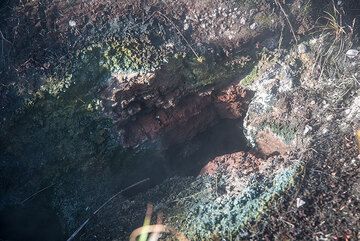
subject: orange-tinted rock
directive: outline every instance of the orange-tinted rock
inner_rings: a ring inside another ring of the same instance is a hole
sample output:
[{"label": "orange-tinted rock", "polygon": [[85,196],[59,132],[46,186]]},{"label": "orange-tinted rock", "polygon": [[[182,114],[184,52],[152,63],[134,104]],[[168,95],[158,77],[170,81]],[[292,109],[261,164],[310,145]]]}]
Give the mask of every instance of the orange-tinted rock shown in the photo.
[{"label": "orange-tinted rock", "polygon": [[207,128],[221,119],[237,119],[243,117],[246,111],[253,92],[246,90],[239,86],[233,85],[226,86],[218,92],[210,90],[205,90],[198,94],[190,94],[186,95],[171,85],[166,85],[162,79],[151,76],[151,85],[144,83],[136,83],[136,79],[125,88],[120,88],[121,86],[117,84],[111,85],[110,88],[105,89],[106,96],[112,96],[112,98],[107,98],[108,103],[106,109],[107,114],[118,124],[119,129],[123,130],[123,136],[122,140],[124,146],[134,146],[149,140],[157,140],[161,138],[165,141],[164,145],[169,145],[183,141],[192,137]]},{"label": "orange-tinted rock", "polygon": [[258,170],[259,166],[265,161],[259,158],[252,154],[248,152],[237,152],[235,153],[228,154],[221,156],[217,157],[209,162],[208,164],[201,169],[199,175],[204,175],[206,174],[211,175],[215,175],[219,172],[226,173],[238,172],[241,171],[241,173],[246,175],[257,170]]},{"label": "orange-tinted rock", "polygon": [[258,150],[262,153],[266,155],[270,155],[274,153],[278,153],[283,155],[290,151],[291,147],[287,144],[281,139],[272,132],[269,130],[262,130],[264,131],[259,131],[257,134],[256,143]]},{"label": "orange-tinted rock", "polygon": [[216,117],[214,109],[211,105],[211,100],[210,96],[201,97],[197,96],[187,97],[183,102],[176,106],[168,109],[156,109],[148,114],[139,116],[136,120],[130,122],[125,126],[126,138],[124,141],[124,146],[129,146],[136,145],[147,140],[154,140],[161,137],[170,135],[172,138],[168,137],[166,138],[168,143],[164,143],[167,145],[181,141],[193,136],[203,129],[202,127],[209,125],[215,121]]},{"label": "orange-tinted rock", "polygon": [[215,106],[217,111],[222,118],[232,119],[236,119],[242,117],[246,112],[246,110],[252,95],[251,91],[245,89],[236,85],[232,85],[221,91],[216,97]]}]

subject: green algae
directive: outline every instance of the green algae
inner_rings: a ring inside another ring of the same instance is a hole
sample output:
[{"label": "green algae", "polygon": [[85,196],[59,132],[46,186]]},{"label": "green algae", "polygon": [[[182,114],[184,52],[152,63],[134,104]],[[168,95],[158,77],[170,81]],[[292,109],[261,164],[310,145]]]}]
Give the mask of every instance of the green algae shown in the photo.
[{"label": "green algae", "polygon": [[270,123],[264,123],[261,125],[261,129],[268,129],[271,131],[280,138],[287,144],[290,144],[294,139],[296,137],[297,129],[293,127],[290,125],[283,123],[272,122]]},{"label": "green algae", "polygon": [[223,177],[211,177],[207,176],[199,178],[189,185],[177,195],[165,201],[159,205],[168,205],[166,212],[168,216],[168,224],[174,227],[179,231],[185,234],[185,236],[191,240],[217,240],[217,238],[223,238],[228,239],[235,238],[241,229],[245,228],[250,222],[258,220],[266,211],[271,203],[276,201],[276,197],[287,191],[296,184],[296,180],[303,167],[302,162],[295,162],[288,167],[276,171],[274,175],[267,177],[261,176],[256,176],[252,177],[250,183],[239,194],[227,195],[218,195],[215,190],[217,186],[221,186],[223,182]]},{"label": "green algae", "polygon": [[151,44],[150,40],[142,35],[142,38],[130,37],[123,39],[117,39],[113,38],[101,43],[93,43],[77,51],[73,55],[70,62],[55,68],[52,74],[46,78],[40,90],[53,96],[58,96],[62,93],[66,92],[72,85],[79,85],[82,87],[75,89],[80,90],[86,85],[93,84],[93,86],[100,85],[113,74],[120,73],[124,74],[149,72],[154,71],[167,61],[167,59],[172,50],[164,47],[157,47]]},{"label": "green algae", "polygon": [[255,80],[258,77],[258,73],[259,71],[257,66],[254,66],[249,74],[244,77],[240,82],[240,84],[241,84],[246,87],[250,86]]},{"label": "green algae", "polygon": [[243,56],[235,54],[231,56],[226,57],[222,56],[220,57],[216,57],[213,55],[204,56],[200,56],[201,60],[200,62],[198,57],[197,57],[192,54],[185,54],[181,53],[179,54],[175,54],[173,58],[170,58],[167,64],[166,63],[166,68],[169,73],[178,73],[181,77],[185,85],[191,88],[197,88],[212,85],[225,84],[234,79],[246,70],[250,64],[250,60],[244,60]]}]

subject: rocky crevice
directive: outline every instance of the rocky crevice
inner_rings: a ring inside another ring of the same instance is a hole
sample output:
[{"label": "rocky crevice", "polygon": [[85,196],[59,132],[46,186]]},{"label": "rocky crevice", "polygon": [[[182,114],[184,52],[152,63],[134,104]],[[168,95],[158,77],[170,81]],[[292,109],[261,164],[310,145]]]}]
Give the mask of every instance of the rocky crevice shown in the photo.
[{"label": "rocky crevice", "polygon": [[[231,83],[227,86],[217,89],[213,87],[201,89],[196,93],[189,93],[182,91],[182,87],[174,84],[177,82],[172,79],[163,79],[153,75],[145,75],[138,74],[138,76],[128,78],[125,84],[121,79],[114,77],[108,87],[105,88],[101,94],[105,113],[115,122],[121,136],[121,144],[125,147],[132,147],[140,144],[146,141],[154,142],[162,140],[164,147],[168,146],[188,140],[217,122],[222,119],[240,119],[244,117],[246,112],[247,107],[251,100],[252,92],[235,83]],[[168,83],[173,83],[169,87]]]},{"label": "rocky crevice", "polygon": [[[166,213],[165,223],[183,233],[192,240],[230,238],[248,238],[248,224],[259,219],[277,198],[295,187],[304,174],[304,170],[308,162],[304,155],[319,138],[335,129],[332,123],[334,116],[329,107],[338,108],[344,97],[343,93],[352,83],[350,77],[344,75],[347,82],[343,83],[336,77],[332,85],[322,78],[324,70],[317,61],[317,56],[325,53],[317,50],[327,48],[328,35],[313,39],[285,50],[277,48],[294,37],[273,33],[288,24],[278,6],[267,0],[250,1],[244,0],[218,3],[213,1],[199,2],[182,0],[165,4],[157,1],[107,5],[94,1],[87,3],[54,2],[39,9],[31,1],[15,10],[19,17],[27,9],[31,34],[48,33],[50,24],[56,25],[47,43],[34,36],[35,47],[30,51],[32,59],[25,52],[12,64],[17,73],[5,70],[6,81],[0,90],[1,108],[4,115],[0,122],[5,124],[0,133],[2,190],[6,194],[0,199],[1,208],[11,205],[9,210],[28,208],[17,204],[42,187],[54,183],[44,197],[52,213],[57,213],[62,233],[68,235],[74,230],[100,205],[119,190],[150,175],[152,182],[121,197],[119,202],[111,203],[84,232],[79,239],[88,240],[99,238],[105,240],[126,239],[134,228],[141,226],[146,202],[153,202],[156,212]],[[311,25],[309,1],[298,0],[283,4],[299,38]],[[358,125],[358,98],[352,99],[354,92],[345,92],[350,107],[345,106],[348,116],[341,125],[342,131],[349,131],[350,125]],[[341,49],[335,49],[341,57],[341,66],[353,73],[358,69],[357,58],[350,64]],[[67,55],[60,58],[40,49],[60,45]],[[85,16],[84,12],[92,2],[99,12],[108,11],[108,16]],[[56,15],[52,23],[43,20],[45,16],[56,9],[60,12],[65,9],[64,15]],[[21,42],[28,35],[23,35],[13,44],[21,49]],[[28,28],[21,17],[19,29]],[[76,12],[70,19],[69,5]],[[253,149],[244,148],[249,140]],[[333,102],[329,96],[337,96],[337,103]],[[230,120],[234,121],[228,127],[221,129]],[[248,140],[242,139],[243,129]],[[39,206],[45,200],[39,198]]]}]

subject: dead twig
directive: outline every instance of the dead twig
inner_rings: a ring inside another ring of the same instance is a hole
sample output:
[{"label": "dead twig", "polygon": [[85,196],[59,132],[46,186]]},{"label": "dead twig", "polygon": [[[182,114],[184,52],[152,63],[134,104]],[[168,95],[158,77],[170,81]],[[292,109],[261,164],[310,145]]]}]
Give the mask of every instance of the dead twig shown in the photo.
[{"label": "dead twig", "polygon": [[1,30],[0,31],[0,37],[3,39],[1,40],[9,43],[9,44],[13,45],[13,43],[6,39],[3,34]]},{"label": "dead twig", "polygon": [[[145,240],[153,241],[157,241],[161,235],[161,233],[171,233],[176,236],[176,238],[180,241],[188,241],[188,240],[182,233],[178,232],[174,229],[165,225],[163,225],[163,215],[161,211],[157,216],[157,224],[155,225],[151,225],[151,220],[153,212],[153,206],[150,202],[147,206],[146,213],[143,226],[134,230],[130,235],[130,241],[147,241]],[[149,238],[149,234],[151,234],[150,236]]]},{"label": "dead twig", "polygon": [[280,9],[284,15],[288,23],[292,34],[294,38],[296,43],[298,43],[298,40],[296,36],[295,32],[291,23],[289,19],[289,16],[288,15],[281,4],[278,0],[274,0],[276,5],[278,5]]},{"label": "dead twig", "polygon": [[56,184],[50,184],[50,185],[46,187],[31,195],[25,199],[21,202],[22,205],[27,201],[31,199],[40,193],[46,190],[55,185]]},{"label": "dead twig", "polygon": [[1,55],[4,60],[3,64],[4,63],[5,66],[4,48],[4,41],[12,45],[13,45],[11,41],[10,43],[10,41],[6,39],[1,30],[0,29],[1,44]]},{"label": "dead twig", "polygon": [[200,57],[188,41],[179,29],[172,20],[171,20],[164,14],[159,11],[155,11],[160,15],[166,19],[177,31],[179,34],[183,39],[189,47],[194,54],[198,60],[201,59]]},{"label": "dead twig", "polygon": [[81,230],[86,226],[93,216],[94,216],[104,207],[115,198],[122,193],[134,187],[146,182],[150,180],[150,178],[146,178],[146,179],[140,181],[136,183],[129,186],[115,194],[105,202],[97,209],[93,212],[91,216],[83,222],[81,226],[66,240],[69,241],[74,240],[74,239]]},{"label": "dead twig", "polygon": [[157,232],[162,233],[171,233],[175,235],[179,241],[188,241],[188,239],[182,234],[171,228],[164,225],[158,224],[154,225],[149,225],[145,227],[140,227],[133,231],[130,237],[130,241],[136,241],[136,238],[142,234],[146,232],[147,233]]}]

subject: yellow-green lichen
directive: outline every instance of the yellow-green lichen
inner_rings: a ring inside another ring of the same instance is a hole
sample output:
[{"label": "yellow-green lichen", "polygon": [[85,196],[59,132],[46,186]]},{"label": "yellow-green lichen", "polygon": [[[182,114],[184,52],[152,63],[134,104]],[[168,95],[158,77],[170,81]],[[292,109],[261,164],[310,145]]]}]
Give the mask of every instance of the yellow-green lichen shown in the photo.
[{"label": "yellow-green lichen", "polygon": [[167,203],[161,205],[171,204],[166,210],[168,214],[167,222],[179,231],[183,233],[191,240],[206,240],[229,239],[235,238],[240,230],[246,228],[249,222],[258,220],[268,209],[269,205],[276,200],[277,197],[287,191],[296,184],[296,179],[301,175],[303,163],[299,161],[293,163],[289,166],[280,168],[270,175],[259,178],[255,175],[249,178],[249,182],[245,188],[240,192],[234,195],[223,194],[220,199],[215,189],[226,184],[225,175],[218,177],[202,176],[189,185],[175,196],[170,197]]},{"label": "yellow-green lichen", "polygon": [[253,67],[253,68],[250,73],[241,80],[240,84],[244,86],[250,86],[254,81],[258,75],[258,67],[257,66]]},{"label": "yellow-green lichen", "polygon": [[101,82],[102,76],[108,76],[112,73],[120,73],[143,72],[153,71],[161,66],[161,64],[167,61],[169,50],[155,47],[147,41],[141,41],[138,39],[134,38],[129,40],[121,40],[112,39],[102,43],[94,43],[76,52],[72,58],[71,62],[61,67],[64,69],[55,69],[52,75],[46,77],[45,81],[40,90],[53,96],[57,96],[61,93],[66,91],[72,84],[82,82],[86,84]]},{"label": "yellow-green lichen", "polygon": [[297,129],[286,124],[277,123],[273,122],[273,123],[264,123],[262,129],[268,129],[272,132],[277,136],[283,140],[284,142],[288,144],[292,142],[294,139],[296,135]]},{"label": "yellow-green lichen", "polygon": [[178,73],[183,77],[184,83],[193,87],[198,87],[205,86],[213,84],[217,84],[221,82],[226,82],[236,77],[240,73],[246,69],[245,67],[250,61],[249,59],[242,56],[238,56],[220,57],[216,58],[213,56],[194,56],[191,54],[186,55],[180,54],[175,54],[173,59],[172,57],[167,64],[167,68],[169,72]]}]

